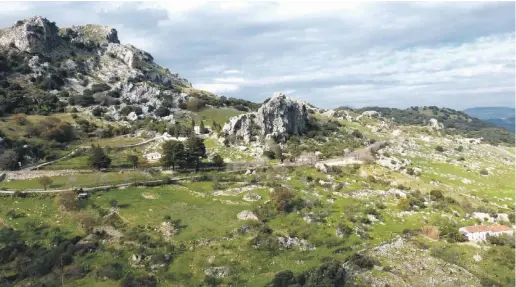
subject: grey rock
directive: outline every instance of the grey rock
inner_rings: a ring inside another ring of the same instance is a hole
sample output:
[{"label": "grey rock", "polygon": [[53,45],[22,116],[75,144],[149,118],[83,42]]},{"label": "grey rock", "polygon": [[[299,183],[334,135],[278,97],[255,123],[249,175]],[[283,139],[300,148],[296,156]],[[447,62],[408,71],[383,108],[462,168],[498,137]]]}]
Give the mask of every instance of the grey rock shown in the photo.
[{"label": "grey rock", "polygon": [[282,140],[291,135],[300,135],[306,130],[308,123],[308,108],[307,104],[301,101],[286,97],[283,93],[275,93],[273,97],[266,103],[261,106],[257,112],[244,114],[231,118],[229,122],[222,128],[222,134],[233,135],[247,143],[256,139],[257,135],[266,138],[275,138]]},{"label": "grey rock", "polygon": [[222,278],[226,277],[230,275],[230,269],[231,268],[222,266],[223,267],[212,267],[205,269],[204,270],[205,275],[210,276],[216,277],[218,278]]}]

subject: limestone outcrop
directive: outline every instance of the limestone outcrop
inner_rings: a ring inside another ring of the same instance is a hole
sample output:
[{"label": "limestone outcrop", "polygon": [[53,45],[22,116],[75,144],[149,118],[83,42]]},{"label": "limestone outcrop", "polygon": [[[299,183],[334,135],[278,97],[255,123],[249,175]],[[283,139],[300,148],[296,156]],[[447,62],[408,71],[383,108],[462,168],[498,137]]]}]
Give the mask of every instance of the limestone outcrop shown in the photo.
[{"label": "limestone outcrop", "polygon": [[301,101],[287,97],[282,93],[275,93],[273,97],[259,108],[257,112],[249,113],[241,115],[231,118],[229,122],[222,128],[222,134],[229,136],[236,136],[237,140],[242,140],[246,143],[264,138],[274,138],[279,140],[283,140],[292,135],[298,136],[307,130],[309,122],[309,116],[307,104]]}]

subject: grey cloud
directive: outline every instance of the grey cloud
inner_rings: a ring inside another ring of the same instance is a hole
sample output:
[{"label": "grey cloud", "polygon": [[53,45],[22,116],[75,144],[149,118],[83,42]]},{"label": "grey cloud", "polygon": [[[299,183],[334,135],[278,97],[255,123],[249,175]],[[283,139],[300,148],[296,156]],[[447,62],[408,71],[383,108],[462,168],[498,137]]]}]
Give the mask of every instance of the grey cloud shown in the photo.
[{"label": "grey cloud", "polygon": [[[434,105],[464,108],[474,105],[514,105],[514,91],[488,92],[487,87],[514,87],[514,55],[510,56],[505,49],[498,50],[490,49],[501,43],[514,51],[515,3],[369,3],[355,14],[329,11],[323,14],[311,13],[309,17],[271,17],[277,4],[272,2],[252,3],[248,9],[232,10],[221,10],[216,3],[210,3],[179,15],[167,13],[165,9],[150,8],[139,9],[141,3],[125,2],[115,9],[93,10],[109,4],[76,2],[72,3],[29,3],[33,8],[2,14],[0,7],[0,26],[7,26],[17,20],[37,14],[45,16],[62,27],[90,23],[113,26],[118,29],[121,42],[133,41],[152,53],[157,62],[184,76],[194,84],[216,85],[218,78],[235,77],[244,78],[244,82],[228,82],[223,84],[238,86],[238,89],[227,89],[226,96],[240,97],[260,102],[276,91],[296,90],[291,95],[324,107],[343,105],[374,105],[404,107],[415,105]],[[468,63],[468,59],[458,57],[456,53],[428,58],[425,51],[437,51],[444,46],[454,49],[469,49],[471,62],[477,60],[478,64]],[[485,36],[490,42],[478,49],[460,45],[473,43]],[[224,70],[239,70],[238,74],[224,74]],[[345,94],[338,90],[337,86],[347,86]],[[510,40],[493,38],[504,34]],[[485,72],[501,65],[507,68]],[[482,52],[486,47],[491,51],[489,55]],[[371,87],[366,90],[358,88],[364,86]],[[205,69],[216,66],[220,69]]]}]

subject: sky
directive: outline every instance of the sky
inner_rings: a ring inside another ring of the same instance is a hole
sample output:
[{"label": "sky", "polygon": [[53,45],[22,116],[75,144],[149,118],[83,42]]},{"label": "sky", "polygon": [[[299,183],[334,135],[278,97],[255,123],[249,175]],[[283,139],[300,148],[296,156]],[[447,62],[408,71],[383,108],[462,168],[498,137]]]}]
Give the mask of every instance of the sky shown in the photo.
[{"label": "sky", "polygon": [[482,106],[515,106],[515,2],[386,2],[264,1],[213,2],[190,0],[162,2],[0,2],[0,27],[8,27],[18,20],[38,15],[55,22],[60,27],[89,24],[99,24],[116,28],[122,44],[131,44],[152,54],[157,63],[188,79],[194,87],[229,97],[243,98],[259,103],[278,92],[307,101],[321,108],[379,106],[402,108],[429,105],[459,109]]}]

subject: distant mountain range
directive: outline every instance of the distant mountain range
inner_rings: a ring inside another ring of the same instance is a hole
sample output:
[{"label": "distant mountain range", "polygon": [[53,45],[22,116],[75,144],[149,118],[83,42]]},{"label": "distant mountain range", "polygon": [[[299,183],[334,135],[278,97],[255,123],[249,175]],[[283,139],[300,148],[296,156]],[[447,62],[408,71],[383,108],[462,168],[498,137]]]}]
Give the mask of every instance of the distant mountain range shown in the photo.
[{"label": "distant mountain range", "polygon": [[514,132],[515,130],[515,109],[510,107],[477,107],[473,108],[465,109],[463,112],[473,117],[475,117],[490,123],[507,129]]}]

